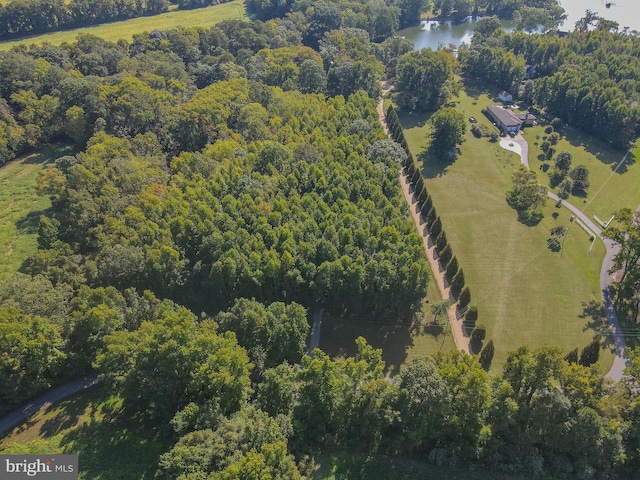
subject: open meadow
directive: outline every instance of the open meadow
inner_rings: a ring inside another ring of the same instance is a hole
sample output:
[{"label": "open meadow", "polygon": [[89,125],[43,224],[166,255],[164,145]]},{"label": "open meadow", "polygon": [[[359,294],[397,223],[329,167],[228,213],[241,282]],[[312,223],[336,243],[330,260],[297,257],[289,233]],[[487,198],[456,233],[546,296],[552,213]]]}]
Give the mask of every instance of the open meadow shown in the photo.
[{"label": "open meadow", "polygon": [[20,270],[23,264],[37,249],[37,235],[40,215],[44,214],[52,206],[48,196],[38,196],[35,189],[38,174],[45,166],[61,156],[72,154],[72,147],[57,146],[49,148],[22,157],[6,164],[0,168],[0,249],[0,279]]},{"label": "open meadow", "polygon": [[[599,273],[605,250],[601,242],[592,243],[587,233],[576,226],[567,235],[562,253],[549,248],[550,229],[557,225],[569,226],[569,212],[565,209],[558,209],[550,199],[544,210],[544,218],[538,225],[529,226],[518,221],[517,214],[506,202],[506,193],[511,187],[511,174],[519,166],[519,157],[484,138],[477,138],[467,131],[465,142],[460,147],[461,153],[453,164],[433,160],[423,166],[423,175],[454,252],[458,258],[472,293],[472,302],[479,310],[479,322],[487,327],[487,339],[493,339],[497,351],[491,368],[502,366],[508,352],[523,344],[533,348],[544,345],[556,345],[567,351],[586,346],[593,338],[606,330],[606,324],[600,313]],[[485,91],[467,86],[455,100],[456,106],[466,117],[473,116],[489,128],[494,128],[481,110],[494,102]],[[411,150],[417,157],[427,145],[429,128],[424,115],[400,115]],[[605,335],[599,363],[604,374],[610,368],[613,358],[612,343]]]},{"label": "open meadow", "polygon": [[229,2],[209,7],[191,10],[175,10],[159,15],[135,18],[123,21],[39,35],[10,41],[0,42],[0,50],[7,50],[14,46],[24,44],[40,44],[45,42],[55,45],[73,42],[79,34],[91,34],[102,38],[108,41],[116,41],[120,39],[131,40],[134,34],[156,30],[167,30],[179,27],[187,28],[192,27],[200,27],[207,28],[225,20],[246,18],[244,0],[233,0]]}]

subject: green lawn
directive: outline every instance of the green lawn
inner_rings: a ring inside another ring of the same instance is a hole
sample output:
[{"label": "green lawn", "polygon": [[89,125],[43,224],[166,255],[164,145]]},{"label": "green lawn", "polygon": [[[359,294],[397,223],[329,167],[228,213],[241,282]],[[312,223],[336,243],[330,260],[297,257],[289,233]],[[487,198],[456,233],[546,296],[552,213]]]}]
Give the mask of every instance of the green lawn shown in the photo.
[{"label": "green lawn", "polygon": [[[364,337],[373,347],[382,349],[388,374],[393,375],[397,374],[402,364],[416,357],[431,355],[441,350],[447,351],[455,348],[455,344],[448,325],[446,330],[442,327],[432,327],[427,325],[433,320],[433,316],[430,312],[430,304],[440,299],[439,295],[425,306],[425,315],[420,325],[411,325],[400,323],[396,318],[377,318],[351,315],[343,317],[331,316],[327,314],[323,315],[320,343],[320,348],[333,358],[340,355],[353,356],[356,352],[355,339],[360,336]],[[440,323],[444,325],[444,319],[440,317]]]},{"label": "green lawn", "polygon": [[[624,163],[614,173],[614,170],[624,157],[625,153],[611,148],[602,142],[591,138],[586,134],[570,127],[563,127],[560,131],[562,138],[556,147],[556,152],[567,151],[573,155],[572,167],[582,163],[589,169],[591,185],[585,197],[572,196],[567,200],[579,208],[590,217],[596,215],[604,221],[608,221],[614,211],[623,207],[628,207],[634,210],[640,205],[640,157],[637,151],[628,155]],[[543,163],[553,166],[553,162],[542,162],[537,157],[541,154],[540,145],[545,135],[543,126],[538,126],[524,130],[524,136],[530,145],[529,158],[531,168],[539,172],[540,180],[549,188],[549,174],[540,172],[540,168]]]},{"label": "green lawn", "polygon": [[[519,163],[519,157],[489,142],[487,138],[477,139],[468,131],[459,157],[452,165],[436,162],[425,166],[423,174],[452,247],[459,260],[472,293],[472,304],[479,308],[479,322],[487,325],[487,339],[493,339],[497,349],[492,367],[502,366],[508,352],[523,344],[533,347],[544,345],[557,345],[566,351],[587,345],[603,326],[599,314],[593,320],[584,310],[592,302],[601,302],[598,277],[605,249],[601,242],[596,242],[589,254],[591,243],[586,233],[576,225],[569,231],[562,256],[546,247],[550,229],[557,225],[569,225],[567,209],[556,209],[551,201],[546,206],[544,219],[536,226],[527,226],[518,221],[516,212],[507,205],[505,196],[510,187],[510,176]],[[481,110],[494,102],[481,88],[468,87],[455,100],[458,108],[468,117],[473,115],[481,123],[492,126]],[[400,115],[401,120],[406,127],[405,136],[416,157],[427,143],[428,127],[420,116]],[[601,352],[600,366],[605,373],[612,363],[613,355],[610,347]]]},{"label": "green lawn", "polygon": [[120,39],[131,40],[134,34],[156,30],[167,30],[178,27],[209,27],[223,20],[246,18],[245,6],[243,0],[233,0],[230,2],[209,7],[192,10],[171,11],[167,13],[153,16],[143,17],[117,22],[82,28],[44,34],[11,41],[0,42],[0,50],[6,50],[16,45],[48,42],[54,45],[59,45],[65,42],[73,42],[79,34],[92,34],[109,41],[116,41]]},{"label": "green lawn", "polygon": [[19,270],[26,259],[37,250],[37,233],[40,215],[44,214],[52,206],[48,196],[37,196],[35,189],[37,175],[46,165],[61,156],[71,154],[73,148],[60,146],[46,149],[13,161],[0,168],[0,252],[0,279],[5,277]]},{"label": "green lawn", "polygon": [[105,387],[98,386],[71,398],[57,403],[41,411],[0,439],[0,454],[79,454],[80,479],[121,480],[152,480],[154,476],[159,457],[169,446],[158,439],[154,431],[136,423],[121,413],[121,400],[109,395]]}]

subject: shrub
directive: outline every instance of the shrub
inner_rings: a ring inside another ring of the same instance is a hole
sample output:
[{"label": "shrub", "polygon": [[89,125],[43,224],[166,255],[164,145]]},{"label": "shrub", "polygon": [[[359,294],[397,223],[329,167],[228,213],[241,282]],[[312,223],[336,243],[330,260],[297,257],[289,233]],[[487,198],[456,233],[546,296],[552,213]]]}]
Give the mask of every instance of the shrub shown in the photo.
[{"label": "shrub", "polygon": [[442,252],[446,246],[448,246],[446,235],[444,231],[441,231],[436,240],[436,246],[438,253]]},{"label": "shrub", "polygon": [[451,294],[457,299],[465,285],[464,273],[462,268],[460,268],[454,278],[451,284]]},{"label": "shrub", "polygon": [[470,307],[467,311],[465,315],[463,323],[465,327],[467,334],[471,334],[469,333],[472,332],[476,325],[478,317],[478,311],[476,307]]},{"label": "shrub", "polygon": [[576,364],[578,363],[578,349],[576,346],[576,348],[568,353],[565,357],[565,361],[569,363]]},{"label": "shrub", "polygon": [[422,207],[424,212],[428,212],[433,206],[433,204],[431,196],[427,193],[427,196],[424,203],[423,207]]},{"label": "shrub", "polygon": [[470,291],[468,287],[464,287],[460,294],[459,298],[458,299],[458,304],[460,309],[463,309],[468,306],[471,300],[471,296]]},{"label": "shrub", "polygon": [[453,279],[458,272],[459,268],[458,262],[456,257],[454,255],[446,266],[445,274],[449,279],[452,282]]},{"label": "shrub", "polygon": [[491,143],[497,143],[499,140],[499,135],[498,133],[494,131],[495,132],[491,132],[489,136],[489,139]]},{"label": "shrub", "polygon": [[[430,233],[432,236],[432,238],[437,238],[437,237],[440,233],[442,230],[442,225],[440,217],[438,216],[432,223],[429,228]],[[431,209],[435,211],[435,208]]]},{"label": "shrub", "polygon": [[486,328],[485,326],[481,324],[477,324],[473,330],[470,337],[472,342],[483,342],[486,336]]},{"label": "shrub", "polygon": [[471,133],[477,138],[481,138],[482,136],[482,131],[478,125],[473,125],[471,128]]},{"label": "shrub", "polygon": [[493,340],[490,340],[484,347],[480,353],[479,358],[479,362],[483,369],[488,370],[490,368],[495,351]]},{"label": "shrub", "polygon": [[578,363],[583,366],[587,367],[597,362],[599,358],[600,345],[600,341],[596,338],[584,348],[580,355]]},{"label": "shrub", "polygon": [[447,265],[451,259],[452,257],[452,250],[449,244],[448,243],[439,255],[439,259],[442,265]]},{"label": "shrub", "polygon": [[431,233],[431,228],[437,218],[437,214],[436,210],[434,206],[432,206],[432,207],[427,213],[425,216],[425,221]]}]

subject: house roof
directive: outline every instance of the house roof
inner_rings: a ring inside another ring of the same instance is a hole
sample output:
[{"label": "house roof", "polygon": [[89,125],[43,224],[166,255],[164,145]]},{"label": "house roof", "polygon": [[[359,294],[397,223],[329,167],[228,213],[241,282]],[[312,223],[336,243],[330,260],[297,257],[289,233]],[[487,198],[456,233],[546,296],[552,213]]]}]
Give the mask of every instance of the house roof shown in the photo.
[{"label": "house roof", "polygon": [[514,114],[511,110],[503,108],[499,106],[488,106],[487,109],[493,116],[506,126],[519,126],[524,122]]},{"label": "house roof", "polygon": [[499,95],[499,97],[512,97],[512,94],[508,93],[510,92],[505,91],[501,91]]},{"label": "house roof", "polygon": [[516,114],[516,117],[520,119],[522,121],[537,121],[536,116],[530,113],[519,113],[521,114]]}]

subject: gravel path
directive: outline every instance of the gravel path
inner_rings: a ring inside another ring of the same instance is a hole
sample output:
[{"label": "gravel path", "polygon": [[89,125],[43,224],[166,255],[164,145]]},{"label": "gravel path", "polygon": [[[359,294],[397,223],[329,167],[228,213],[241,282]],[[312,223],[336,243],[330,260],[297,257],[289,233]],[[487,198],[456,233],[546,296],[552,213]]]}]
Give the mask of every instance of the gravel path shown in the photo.
[{"label": "gravel path", "polygon": [[[452,305],[447,312],[456,347],[458,349],[470,353],[469,339],[463,327],[463,318],[457,318],[457,312],[456,299],[451,295],[449,286],[446,280],[443,266],[440,264],[434,243],[431,239],[426,225],[423,220],[411,185],[406,171],[404,168],[400,170],[400,184],[406,201],[408,205],[415,225],[419,234],[423,240],[425,250],[431,269],[432,275],[438,286],[441,295],[443,299],[449,299]],[[381,123],[386,134],[389,135],[383,104],[384,95],[393,87],[385,82],[382,85],[382,96],[378,103],[377,108],[380,123]]]},{"label": "gravel path", "polygon": [[309,345],[307,354],[311,356],[314,349],[319,348],[323,309],[318,308],[314,312],[313,324],[312,328],[311,337]]}]

